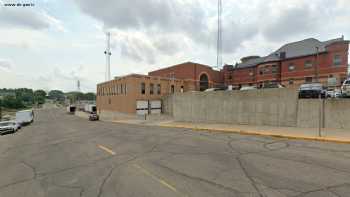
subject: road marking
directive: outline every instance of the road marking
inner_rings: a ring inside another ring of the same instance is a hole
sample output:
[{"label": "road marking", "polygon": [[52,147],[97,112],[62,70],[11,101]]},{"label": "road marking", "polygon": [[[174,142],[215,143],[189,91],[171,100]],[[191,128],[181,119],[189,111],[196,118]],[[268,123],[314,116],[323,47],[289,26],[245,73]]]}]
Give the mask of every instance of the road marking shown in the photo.
[{"label": "road marking", "polygon": [[99,148],[107,152],[112,155],[115,155],[116,153],[110,149],[104,146],[100,145],[98,145]]},{"label": "road marking", "polygon": [[178,194],[183,197],[187,197],[187,195],[185,195],[178,191],[175,187],[168,183],[164,180],[154,175],[150,172],[139,165],[138,164],[134,164],[133,166],[138,169],[145,174],[149,176],[153,179],[161,184],[167,188]]}]

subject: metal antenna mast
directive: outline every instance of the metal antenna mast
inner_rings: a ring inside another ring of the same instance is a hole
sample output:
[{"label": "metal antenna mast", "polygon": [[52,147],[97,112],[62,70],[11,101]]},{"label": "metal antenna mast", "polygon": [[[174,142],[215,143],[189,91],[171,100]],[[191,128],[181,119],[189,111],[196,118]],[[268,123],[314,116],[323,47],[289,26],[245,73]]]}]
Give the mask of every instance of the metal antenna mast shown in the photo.
[{"label": "metal antenna mast", "polygon": [[106,40],[107,44],[106,51],[104,51],[104,53],[106,56],[106,70],[105,77],[106,81],[109,81],[110,79],[110,57],[112,54],[110,50],[110,32],[107,32],[106,36],[107,38]]},{"label": "metal antenna mast", "polygon": [[217,68],[220,68],[222,65],[222,0],[218,0],[218,23],[217,40]]}]

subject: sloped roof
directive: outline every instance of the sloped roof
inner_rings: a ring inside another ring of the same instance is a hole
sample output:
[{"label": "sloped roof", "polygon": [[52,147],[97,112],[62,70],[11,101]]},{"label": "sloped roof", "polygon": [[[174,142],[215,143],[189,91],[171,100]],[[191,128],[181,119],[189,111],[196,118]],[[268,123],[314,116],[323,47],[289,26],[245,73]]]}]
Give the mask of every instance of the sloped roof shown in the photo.
[{"label": "sloped roof", "polygon": [[238,64],[236,68],[243,68],[252,67],[257,65],[261,63],[273,61],[279,61],[280,59],[280,53],[285,52],[286,56],[284,57],[287,59],[291,58],[304,56],[316,54],[317,53],[316,48],[317,47],[318,47],[318,51],[319,53],[326,52],[326,46],[327,46],[336,42],[343,41],[345,41],[344,40],[343,36],[342,38],[338,38],[322,42],[314,38],[310,38],[303,40],[286,44],[274,52],[270,54],[267,56],[249,60],[246,62]]}]

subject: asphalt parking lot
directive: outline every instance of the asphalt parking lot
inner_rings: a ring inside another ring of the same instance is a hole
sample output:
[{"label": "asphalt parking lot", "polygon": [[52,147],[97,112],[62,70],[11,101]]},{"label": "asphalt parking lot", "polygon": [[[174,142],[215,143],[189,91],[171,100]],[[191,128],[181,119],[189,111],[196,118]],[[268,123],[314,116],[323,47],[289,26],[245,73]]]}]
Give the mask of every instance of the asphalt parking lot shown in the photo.
[{"label": "asphalt parking lot", "polygon": [[298,141],[275,138],[239,135],[235,134],[202,132],[185,129],[178,129],[99,122],[92,122],[70,115],[59,109],[45,109],[36,112],[35,122],[14,134],[0,136],[0,196],[9,197],[25,196],[30,197],[51,196],[49,197],[76,196],[97,197],[122,196],[167,196],[171,197],[196,196],[200,197],[209,196],[275,197],[292,196],[319,197],[345,197],[350,195],[350,145],[307,141]]}]

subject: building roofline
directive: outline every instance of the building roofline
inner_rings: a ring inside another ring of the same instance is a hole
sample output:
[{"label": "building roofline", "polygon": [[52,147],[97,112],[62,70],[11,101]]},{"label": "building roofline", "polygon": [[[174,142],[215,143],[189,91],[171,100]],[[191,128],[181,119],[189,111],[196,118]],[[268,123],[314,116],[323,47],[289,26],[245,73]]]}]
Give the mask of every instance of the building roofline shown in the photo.
[{"label": "building roofline", "polygon": [[148,72],[149,73],[151,73],[160,71],[172,68],[178,66],[186,64],[190,64],[203,66],[208,68],[213,69],[211,66],[199,63],[194,63],[196,62],[187,61],[189,62],[185,62],[178,64],[162,68]]}]

